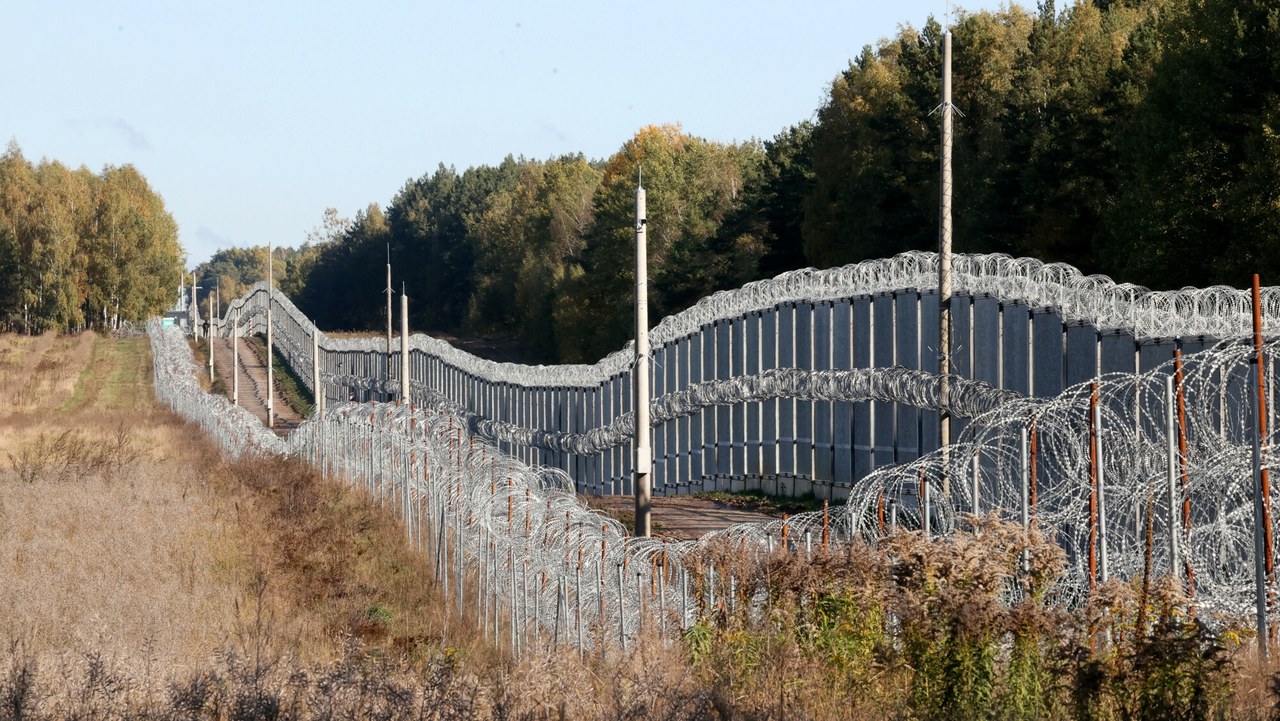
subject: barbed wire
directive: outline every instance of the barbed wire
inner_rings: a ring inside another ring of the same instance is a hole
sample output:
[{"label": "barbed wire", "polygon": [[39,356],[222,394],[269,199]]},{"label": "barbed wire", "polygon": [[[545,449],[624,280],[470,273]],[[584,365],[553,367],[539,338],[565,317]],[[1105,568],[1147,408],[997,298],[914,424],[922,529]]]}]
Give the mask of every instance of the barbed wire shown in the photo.
[{"label": "barbed wire", "polygon": [[[1066,324],[1087,324],[1101,333],[1123,331],[1137,339],[1205,337],[1219,339],[1243,336],[1251,332],[1252,314],[1249,292],[1223,286],[1155,292],[1132,284],[1118,284],[1103,275],[1084,275],[1072,266],[998,254],[958,254],[953,257],[954,294],[994,298],[1032,308],[1055,310]],[[935,292],[937,285],[937,253],[913,251],[899,255],[825,270],[803,269],[708,296],[685,311],[666,317],[650,333],[653,349],[699,332],[706,325],[788,304],[835,301],[902,291]],[[436,358],[468,375],[491,383],[530,387],[595,387],[629,370],[634,355],[631,342],[593,365],[526,365],[485,360],[428,336],[411,335],[409,348]],[[307,383],[311,372],[310,333],[318,332],[321,351],[387,352],[385,340],[370,338],[333,338],[324,334],[281,293],[268,294],[266,282],[258,282],[243,297],[232,302],[220,327],[229,328],[232,317],[264,319],[268,296],[275,299],[280,349]],[[1263,288],[1262,299],[1266,333],[1280,334],[1280,287]],[[381,391],[386,381],[363,379]]]},{"label": "barbed wire", "polygon": [[[906,464],[881,467],[853,482],[847,505],[760,524],[741,524],[687,543],[628,538],[621,524],[583,506],[562,471],[528,466],[497,451],[491,443],[508,443],[578,454],[594,454],[629,441],[634,417],[624,413],[597,427],[573,434],[486,419],[419,381],[412,388],[422,407],[344,403],[280,440],[245,411],[200,389],[189,348],[179,335],[151,325],[158,395],[210,433],[232,454],[286,453],[306,459],[397,507],[413,542],[433,557],[438,576],[454,590],[457,608],[474,607],[492,636],[507,627],[512,645],[549,642],[626,643],[647,621],[678,629],[734,598],[747,603],[756,581],[716,565],[714,549],[732,547],[741,570],[786,544],[792,552],[812,553],[814,536],[833,546],[880,538],[899,526],[943,535],[966,523],[966,514],[991,512],[1036,526],[1067,551],[1068,569],[1052,598],[1078,605],[1101,577],[1137,578],[1149,570],[1182,577],[1206,615],[1241,616],[1252,608],[1253,514],[1253,350],[1238,340],[1251,331],[1248,293],[1223,287],[1160,292],[1082,274],[1069,266],[996,255],[955,257],[955,292],[1055,311],[1064,322],[1131,333],[1135,339],[1206,337],[1230,340],[1141,374],[1109,374],[1049,398],[1030,398],[955,377],[947,401],[952,414],[972,417],[954,444]],[[825,271],[801,270],[705,298],[689,310],[663,320],[651,333],[655,347],[690,335],[710,324],[791,303],[825,302],[914,289],[928,293],[936,284],[936,254],[915,252]],[[694,384],[653,401],[654,425],[716,406],[784,398],[849,402],[878,401],[935,410],[941,406],[936,375],[901,367],[847,370],[782,369]],[[630,368],[630,345],[593,365],[529,366],[485,361],[432,338],[416,334],[409,346],[486,383],[534,387],[597,387]],[[270,299],[280,351],[307,383],[312,374],[312,333],[323,351],[386,352],[382,339],[329,339],[285,297],[261,284],[233,303],[226,320],[263,319]],[[350,388],[386,391],[386,380],[353,373],[325,374],[323,380]],[[1263,290],[1265,330],[1280,331],[1280,288]],[[1265,468],[1274,464],[1274,430],[1260,440]],[[1264,368],[1272,375],[1278,344],[1266,344]]]},{"label": "barbed wire", "polygon": [[[920,498],[932,496],[931,529],[945,534],[963,523],[961,513],[998,511],[1017,521],[1022,513],[1068,552],[1069,568],[1058,592],[1064,602],[1080,603],[1098,577],[1142,578],[1149,557],[1152,572],[1183,578],[1205,610],[1241,617],[1253,606],[1253,442],[1256,426],[1256,389],[1249,383],[1256,351],[1246,343],[1227,341],[1207,350],[1170,361],[1144,374],[1107,374],[1094,383],[1077,384],[1053,399],[1015,398],[971,421],[954,445],[904,465],[880,468],[855,484],[844,519],[851,533],[873,538],[883,533],[882,507],[893,502],[903,524],[923,528]],[[1271,428],[1261,440],[1263,468],[1275,463],[1275,432]],[[1280,346],[1275,340],[1266,343],[1264,368],[1272,369]]]},{"label": "barbed wire", "polygon": [[[904,465],[882,467],[854,483],[847,505],[758,524],[740,524],[687,543],[628,537],[620,523],[584,506],[563,471],[526,466],[470,432],[476,420],[442,400],[438,407],[346,403],[279,440],[246,411],[202,390],[185,340],[155,323],[148,327],[154,344],[157,395],[214,436],[230,454],[284,453],[308,460],[330,474],[364,488],[403,517],[411,541],[431,556],[458,609],[472,608],[495,638],[505,626],[513,647],[537,643],[625,644],[648,622],[675,631],[731,602],[748,603],[758,577],[726,575],[711,549],[734,547],[738,568],[760,563],[788,538],[791,552],[812,554],[815,535],[829,547],[882,537],[898,528],[926,529],[922,509],[928,507],[930,533],[946,534],[966,522],[964,514],[994,512],[1016,521],[1022,514],[1067,551],[1068,569],[1052,596],[1060,603],[1080,604],[1098,576],[1140,578],[1149,557],[1153,571],[1187,578],[1206,617],[1244,617],[1252,606],[1253,537],[1251,347],[1229,341],[1181,360],[1182,382],[1170,387],[1174,361],[1141,375],[1109,374],[1093,384],[1076,385],[1053,399],[1032,399],[974,386],[976,415],[954,445]],[[890,373],[860,377],[901,402],[937,403],[926,374],[883,368]],[[810,374],[760,374],[752,393],[846,393],[830,374],[814,384]],[[654,404],[672,414],[695,405],[751,401],[740,384],[714,383]],[[1274,433],[1262,439],[1266,467],[1274,463]],[[1270,369],[1280,347],[1273,340],[1263,349]]]},{"label": "barbed wire", "polygon": [[[842,370],[772,369],[761,373],[693,384],[655,399],[651,405],[650,419],[653,426],[694,415],[707,408],[785,398],[814,401],[848,402],[877,401],[899,403],[925,409],[941,408],[939,375],[896,366],[891,367]],[[582,433],[563,432],[524,427],[484,417],[447,398],[420,382],[413,382],[414,397],[432,406],[465,418],[470,428],[484,440],[582,455],[589,455],[626,444],[634,438],[634,411],[622,413],[609,423]],[[1022,395],[996,388],[985,382],[954,378],[949,389],[949,407],[954,417],[973,417]]]}]

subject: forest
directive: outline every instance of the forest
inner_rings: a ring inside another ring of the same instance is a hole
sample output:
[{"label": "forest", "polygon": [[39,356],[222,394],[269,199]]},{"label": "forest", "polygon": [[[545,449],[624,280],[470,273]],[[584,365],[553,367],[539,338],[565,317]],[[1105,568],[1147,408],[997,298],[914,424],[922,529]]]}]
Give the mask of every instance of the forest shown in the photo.
[{"label": "forest", "polygon": [[118,329],[123,321],[138,323],[173,306],[185,256],[178,240],[178,227],[159,196],[133,165],[107,166],[97,174],[84,167],[73,170],[56,161],[29,162],[16,142],[11,141],[0,159],[0,269],[0,328],[13,332],[36,333]]},{"label": "forest", "polygon": [[[641,168],[647,192],[651,321],[681,310],[713,292],[804,266],[826,267],[937,246],[941,24],[932,19],[864,49],[834,77],[815,115],[762,140],[731,144],[695,137],[674,124],[642,127],[606,160],[573,155],[540,160],[509,156],[497,166],[438,167],[410,181],[384,206],[374,202],[348,219],[330,209],[300,248],[278,251],[279,283],[302,310],[328,329],[378,329],[385,325],[385,266],[388,250],[394,267],[394,287],[409,294],[414,331],[501,338],[529,362],[593,362],[631,337],[634,191]],[[953,22],[955,127],[955,252],[999,252],[1073,264],[1083,270],[1158,289],[1224,284],[1242,287],[1256,271],[1269,283],[1280,283],[1280,8],[1271,0],[1084,0],[1061,8],[1048,0],[1031,9],[1014,5],[995,12],[960,13]],[[223,250],[196,270],[206,288],[258,281],[266,249]]]}]

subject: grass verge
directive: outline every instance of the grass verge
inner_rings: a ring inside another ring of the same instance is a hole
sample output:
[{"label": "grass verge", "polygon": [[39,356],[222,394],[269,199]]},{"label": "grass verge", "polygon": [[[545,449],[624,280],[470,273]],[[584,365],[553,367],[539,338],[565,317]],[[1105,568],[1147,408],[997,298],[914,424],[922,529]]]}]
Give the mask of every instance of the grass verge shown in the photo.
[{"label": "grass verge", "polygon": [[317,470],[296,459],[274,458],[227,462],[222,473],[232,495],[252,497],[256,513],[242,530],[264,542],[254,555],[254,574],[273,586],[289,607],[309,609],[315,614],[317,637],[340,640],[326,650],[326,657],[337,655],[343,644],[353,641],[368,651],[412,662],[445,648],[450,655],[469,657],[490,653],[468,622],[439,613],[442,604],[426,556],[407,546],[403,526],[362,491],[323,477]]},{"label": "grass verge", "polygon": [[142,409],[150,404],[151,359],[149,341],[145,338],[120,338],[96,337],[87,365],[79,374],[73,391],[61,408],[62,412],[81,409],[92,409],[113,411]]}]

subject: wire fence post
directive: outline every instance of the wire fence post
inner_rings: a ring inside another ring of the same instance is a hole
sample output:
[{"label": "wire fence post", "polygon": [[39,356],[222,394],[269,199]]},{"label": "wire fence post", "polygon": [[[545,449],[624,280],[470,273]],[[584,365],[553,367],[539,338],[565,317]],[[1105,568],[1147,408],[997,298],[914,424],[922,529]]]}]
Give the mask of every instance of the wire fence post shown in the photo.
[{"label": "wire fence post", "polygon": [[624,578],[625,571],[623,562],[617,563],[617,592],[618,606],[619,640],[623,651],[627,652],[627,640],[625,630]]}]

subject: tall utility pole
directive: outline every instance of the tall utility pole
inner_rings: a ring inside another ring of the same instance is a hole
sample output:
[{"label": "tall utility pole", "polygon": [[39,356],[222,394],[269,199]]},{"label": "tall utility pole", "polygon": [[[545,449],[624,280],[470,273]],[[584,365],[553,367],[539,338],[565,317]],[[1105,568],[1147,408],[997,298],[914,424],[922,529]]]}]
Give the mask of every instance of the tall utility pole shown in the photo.
[{"label": "tall utility pole", "polygon": [[635,493],[635,523],[634,534],[638,537],[649,537],[651,532],[651,504],[650,471],[652,452],[650,440],[649,385],[649,332],[647,318],[647,264],[646,195],[641,181],[637,186],[635,199],[636,269],[636,291],[635,296],[636,318],[635,362],[633,367],[635,435],[634,483]]},{"label": "tall utility pole", "polygon": [[952,325],[951,318],[952,288],[951,266],[952,240],[952,168],[953,112],[951,97],[951,60],[952,34],[948,31],[943,34],[943,60],[941,122],[942,127],[941,154],[940,245],[939,256],[939,329],[940,333],[939,354],[939,426],[943,473],[941,489],[944,498],[949,498],[949,477],[946,470],[950,454],[951,432],[950,402],[949,393],[952,349],[951,336]]},{"label": "tall utility pole", "polygon": [[410,388],[409,377],[409,336],[408,313],[408,300],[407,295],[402,284],[401,306],[400,310],[401,314],[400,373],[400,404],[408,404]]},{"label": "tall utility pole", "polygon": [[267,340],[266,357],[267,381],[267,402],[268,428],[274,428],[274,398],[273,367],[273,337],[272,308],[274,296],[273,263],[273,249],[269,242],[268,247],[268,299],[266,317],[266,336]]},{"label": "tall utility pole", "polygon": [[386,267],[387,283],[385,291],[387,298],[387,320],[386,343],[386,359],[385,378],[387,382],[384,386],[386,395],[385,401],[390,401],[390,384],[392,365],[391,355],[392,349],[392,301],[393,295],[389,243],[387,243],[387,262]]}]

